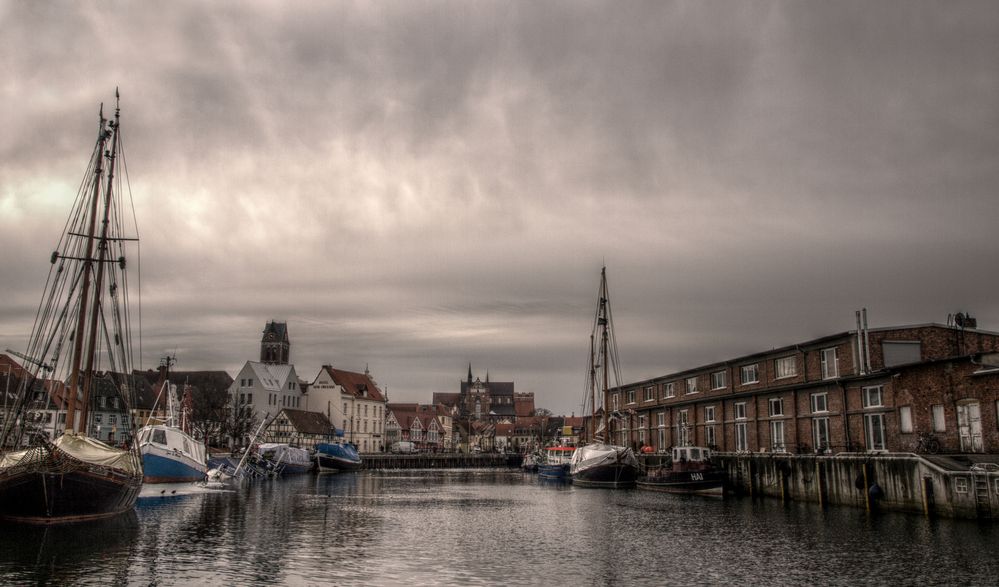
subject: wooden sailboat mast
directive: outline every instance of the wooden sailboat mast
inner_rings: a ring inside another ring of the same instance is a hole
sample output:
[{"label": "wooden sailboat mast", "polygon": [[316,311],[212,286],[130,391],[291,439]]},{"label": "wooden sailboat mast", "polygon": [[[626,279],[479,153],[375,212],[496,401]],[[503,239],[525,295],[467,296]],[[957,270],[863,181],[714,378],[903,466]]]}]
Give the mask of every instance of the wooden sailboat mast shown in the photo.
[{"label": "wooden sailboat mast", "polygon": [[[67,412],[65,433],[76,432],[76,401],[80,386],[80,377],[84,351],[84,344],[80,341],[87,324],[87,312],[93,268],[92,258],[98,206],[102,184],[103,170],[103,157],[108,137],[102,104],[100,108],[99,118],[100,122],[97,155],[94,172],[93,187],[84,261],[79,313],[74,336],[76,340],[73,350],[72,367],[67,394]],[[86,414],[84,403],[79,426],[85,427],[86,423],[84,419]],[[83,383],[89,388],[89,376]],[[96,315],[91,318],[94,325],[96,321]],[[90,363],[92,357],[88,357],[88,363]]]},{"label": "wooden sailboat mast", "polygon": [[601,281],[599,305],[600,311],[598,322],[601,328],[601,343],[602,389],[601,389],[603,405],[604,439],[605,443],[611,444],[609,410],[607,394],[608,386],[608,369],[609,365],[608,348],[608,321],[607,306],[608,300],[607,293],[606,268],[604,267],[601,272]]},{"label": "wooden sailboat mast", "polygon": [[[107,156],[109,160],[103,206],[101,234],[98,244],[97,275],[95,280],[90,327],[87,342],[88,346],[83,395],[81,419],[81,425],[85,427],[89,411],[89,397],[93,386],[95,353],[96,353],[98,324],[101,311],[102,293],[106,263],[108,254],[108,236],[111,205],[113,194],[113,181],[117,156],[118,140],[118,125],[120,118],[120,104],[116,103],[115,120],[110,125],[110,132],[112,136],[112,144],[110,152]],[[117,341],[108,341],[108,344],[116,344]]]}]

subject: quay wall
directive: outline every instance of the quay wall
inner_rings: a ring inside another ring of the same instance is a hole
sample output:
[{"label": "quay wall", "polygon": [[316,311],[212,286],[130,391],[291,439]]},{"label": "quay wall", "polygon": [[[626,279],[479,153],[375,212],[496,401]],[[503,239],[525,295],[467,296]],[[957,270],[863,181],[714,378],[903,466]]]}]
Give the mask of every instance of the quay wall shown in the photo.
[{"label": "quay wall", "polygon": [[712,459],[727,472],[730,488],[736,492],[753,496],[858,507],[873,510],[907,511],[947,517],[999,519],[999,471],[948,470],[918,455],[906,453],[894,453],[874,455],[861,453],[843,453],[833,456],[802,455],[714,453]]},{"label": "quay wall", "polygon": [[491,453],[470,454],[454,453],[444,453],[432,454],[417,453],[413,454],[364,454],[362,460],[364,469],[423,469],[513,467],[520,467],[522,460],[522,455]]}]

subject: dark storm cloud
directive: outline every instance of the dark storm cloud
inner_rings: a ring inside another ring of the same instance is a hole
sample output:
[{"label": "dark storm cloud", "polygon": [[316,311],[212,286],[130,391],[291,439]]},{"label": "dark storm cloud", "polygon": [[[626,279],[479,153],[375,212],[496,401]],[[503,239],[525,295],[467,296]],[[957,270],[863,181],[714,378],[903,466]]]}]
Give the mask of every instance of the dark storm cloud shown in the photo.
[{"label": "dark storm cloud", "polygon": [[231,372],[256,355],[260,331],[268,318],[288,320],[300,376],[311,378],[322,362],[360,371],[366,363],[396,399],[428,400],[430,391],[453,391],[468,365],[539,394],[539,405],[577,412],[600,264],[608,263],[626,377],[633,380],[851,328],[854,309],[870,307],[874,324],[942,322],[951,311],[972,311],[985,328],[999,328],[994,264],[999,110],[999,11],[993,3],[873,2],[575,2],[295,3],[171,3],[154,7],[131,3],[8,3],[0,7],[0,95],[5,102],[0,150],[1,347],[21,345],[47,267],[35,265],[56,238],[94,137],[98,102],[109,110],[115,86],[121,86],[127,156],[143,242],[144,361],[175,350],[187,368],[226,368]]}]

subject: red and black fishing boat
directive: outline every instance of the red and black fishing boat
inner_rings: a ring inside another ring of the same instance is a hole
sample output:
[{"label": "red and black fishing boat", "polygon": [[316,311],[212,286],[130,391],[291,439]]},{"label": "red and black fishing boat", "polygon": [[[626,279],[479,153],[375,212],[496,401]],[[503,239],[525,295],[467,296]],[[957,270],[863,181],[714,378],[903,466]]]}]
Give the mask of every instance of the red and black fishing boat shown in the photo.
[{"label": "red and black fishing boat", "polygon": [[77,522],[111,517],[132,510],[141,486],[143,474],[139,449],[132,439],[130,408],[134,394],[130,324],[127,249],[132,249],[136,240],[130,194],[122,198],[125,171],[117,91],[114,118],[106,120],[101,106],[97,140],[63,235],[51,257],[51,266],[25,354],[15,353],[30,365],[5,416],[0,445],[0,520],[42,524]]}]

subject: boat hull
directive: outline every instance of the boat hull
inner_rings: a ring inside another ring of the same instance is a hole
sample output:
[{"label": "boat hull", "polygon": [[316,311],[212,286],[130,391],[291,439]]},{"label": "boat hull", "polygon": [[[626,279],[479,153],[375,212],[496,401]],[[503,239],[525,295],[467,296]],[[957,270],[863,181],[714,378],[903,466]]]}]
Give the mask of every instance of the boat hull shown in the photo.
[{"label": "boat hull", "polygon": [[174,483],[195,482],[204,480],[206,473],[206,466],[182,455],[165,454],[168,452],[154,449],[150,450],[144,447],[142,456],[143,462],[143,482],[148,483]]},{"label": "boat hull", "polygon": [[355,471],[362,468],[362,460],[352,445],[320,443],[316,445],[316,459],[317,465],[320,471],[331,472],[344,472]]},{"label": "boat hull", "polygon": [[48,525],[80,522],[110,518],[132,510],[141,488],[142,476],[111,468],[78,461],[74,459],[49,454],[44,461],[37,463],[29,470],[7,471],[0,472],[0,519],[13,522]]},{"label": "boat hull", "polygon": [[581,470],[577,470],[572,476],[572,484],[580,487],[622,489],[635,487],[638,474],[637,468],[630,464],[624,463],[613,463],[615,464],[598,465]]},{"label": "boat hull", "polygon": [[538,465],[537,469],[538,477],[541,479],[556,481],[566,481],[570,478],[569,469],[569,463],[557,464],[551,465],[547,464],[543,465]]},{"label": "boat hull", "polygon": [[317,454],[317,463],[320,470],[330,472],[338,472],[355,471],[361,469],[361,462],[340,458],[332,455],[322,454]]},{"label": "boat hull", "polygon": [[636,482],[639,489],[679,494],[692,494],[722,497],[724,493],[724,487],[727,475],[722,471],[707,471],[703,472],[674,472],[652,477],[641,478]]}]

